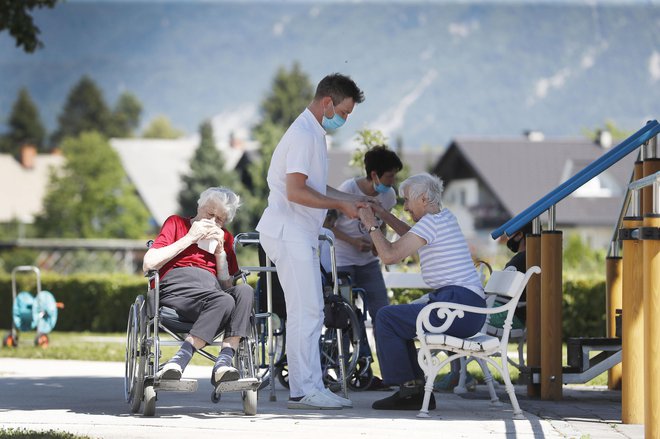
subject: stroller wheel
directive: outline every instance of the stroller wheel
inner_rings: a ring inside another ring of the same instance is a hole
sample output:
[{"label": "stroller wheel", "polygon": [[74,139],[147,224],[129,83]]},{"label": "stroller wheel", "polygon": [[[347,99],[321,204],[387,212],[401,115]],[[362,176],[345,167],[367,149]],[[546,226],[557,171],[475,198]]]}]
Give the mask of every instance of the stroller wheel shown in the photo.
[{"label": "stroller wheel", "polygon": [[47,335],[48,334],[37,334],[37,335],[34,340],[34,345],[37,347],[47,348],[49,344],[49,339]]},{"label": "stroller wheel", "polygon": [[7,335],[7,336],[3,338],[3,347],[17,347],[18,345],[18,336],[15,337],[10,334]]}]

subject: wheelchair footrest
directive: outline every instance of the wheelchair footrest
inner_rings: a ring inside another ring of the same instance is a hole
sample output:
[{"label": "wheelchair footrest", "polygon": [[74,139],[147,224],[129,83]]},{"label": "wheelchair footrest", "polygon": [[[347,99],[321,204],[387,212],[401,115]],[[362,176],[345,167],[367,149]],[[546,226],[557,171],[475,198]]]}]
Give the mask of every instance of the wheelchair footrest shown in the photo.
[{"label": "wheelchair footrest", "polygon": [[198,388],[198,381],[194,379],[182,379],[178,380],[160,380],[156,386],[156,390],[161,391],[188,392],[196,392]]},{"label": "wheelchair footrest", "polygon": [[244,378],[239,380],[231,381],[227,381],[219,383],[216,387],[215,391],[216,395],[221,393],[241,391],[254,390],[258,390],[260,385],[260,381],[256,378]]}]

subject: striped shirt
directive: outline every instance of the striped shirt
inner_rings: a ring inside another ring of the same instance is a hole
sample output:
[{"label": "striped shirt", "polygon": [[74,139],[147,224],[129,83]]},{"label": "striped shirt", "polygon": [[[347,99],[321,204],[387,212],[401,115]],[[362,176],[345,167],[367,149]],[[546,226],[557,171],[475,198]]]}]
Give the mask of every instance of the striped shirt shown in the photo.
[{"label": "striped shirt", "polygon": [[467,288],[484,298],[483,288],[476,270],[466,241],[455,216],[446,208],[435,214],[426,214],[409,230],[426,241],[426,245],[422,246],[418,251],[420,258],[421,271],[423,279],[430,287],[437,289],[444,286],[453,285]]}]

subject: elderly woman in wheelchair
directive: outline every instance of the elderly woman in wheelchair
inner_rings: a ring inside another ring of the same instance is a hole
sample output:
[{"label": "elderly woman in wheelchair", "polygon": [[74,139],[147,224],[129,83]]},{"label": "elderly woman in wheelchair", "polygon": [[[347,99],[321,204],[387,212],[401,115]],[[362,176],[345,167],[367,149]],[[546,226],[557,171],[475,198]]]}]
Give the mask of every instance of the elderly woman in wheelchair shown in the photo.
[{"label": "elderly woman in wheelchair", "polygon": [[213,187],[204,191],[199,197],[196,217],[188,218],[176,215],[171,216],[165,221],[159,234],[144,257],[143,271],[158,270],[160,277],[160,305],[174,310],[183,321],[194,322],[179,350],[157,373],[160,380],[179,380],[195,352],[212,342],[220,332],[224,330],[221,349],[212,371],[211,382],[215,386],[223,382],[239,380],[240,373],[232,364],[233,358],[242,337],[248,337],[250,333],[250,318],[253,308],[253,289],[247,284],[233,285],[233,275],[239,270],[233,247],[233,235],[223,227],[233,219],[240,203],[239,196],[227,188]]},{"label": "elderly woman in wheelchair", "polygon": [[[399,192],[404,199],[404,209],[410,213],[416,224],[412,227],[377,205],[360,210],[360,219],[368,230],[380,257],[385,264],[396,263],[415,253],[419,253],[422,277],[429,286],[435,289],[429,296],[431,302],[451,302],[482,308],[487,307],[481,281],[474,266],[468,246],[454,215],[442,205],[441,197],[443,185],[440,179],[429,174],[419,174],[410,177],[400,184]],[[415,344],[417,316],[426,304],[413,303],[402,305],[392,305],[381,308],[376,317],[379,336],[375,342],[384,384],[400,386],[400,390],[390,397],[373,402],[372,408],[384,410],[419,410],[424,400],[424,374],[418,364]],[[483,326],[486,316],[467,312],[463,318],[455,319],[445,334],[463,338],[476,334]],[[401,238],[392,243],[381,233],[375,214],[387,223]],[[430,322],[436,327],[444,321],[434,315]],[[431,393],[429,409],[435,408],[435,400]]]}]

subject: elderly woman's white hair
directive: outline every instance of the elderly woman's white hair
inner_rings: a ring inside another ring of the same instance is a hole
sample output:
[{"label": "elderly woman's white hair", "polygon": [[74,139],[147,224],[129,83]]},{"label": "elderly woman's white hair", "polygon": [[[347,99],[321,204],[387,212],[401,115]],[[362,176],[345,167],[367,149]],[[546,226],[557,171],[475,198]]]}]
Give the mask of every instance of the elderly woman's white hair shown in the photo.
[{"label": "elderly woman's white hair", "polygon": [[202,207],[212,201],[218,203],[223,206],[226,212],[227,216],[226,222],[228,223],[232,221],[240,204],[240,196],[239,196],[229,189],[225,187],[211,187],[202,192],[198,200],[198,207]]},{"label": "elderly woman's white hair", "polygon": [[417,199],[425,195],[429,203],[437,205],[439,209],[443,208],[441,197],[443,192],[444,186],[442,180],[436,176],[426,173],[422,173],[411,176],[402,182],[399,186],[399,194],[402,198],[404,195],[404,191],[407,189],[409,199]]}]

